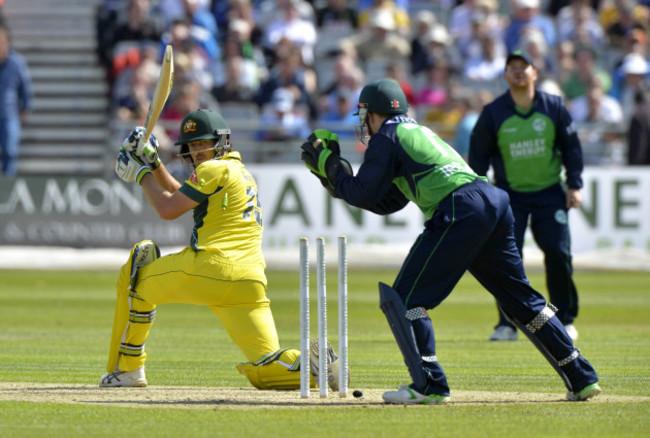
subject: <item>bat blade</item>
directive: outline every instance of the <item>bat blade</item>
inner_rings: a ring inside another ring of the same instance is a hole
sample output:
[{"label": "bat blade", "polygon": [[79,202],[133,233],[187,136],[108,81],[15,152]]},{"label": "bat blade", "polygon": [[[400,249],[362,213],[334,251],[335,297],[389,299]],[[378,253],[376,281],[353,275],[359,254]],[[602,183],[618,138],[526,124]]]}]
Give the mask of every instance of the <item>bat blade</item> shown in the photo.
[{"label": "bat blade", "polygon": [[138,145],[136,154],[141,155],[145,146],[169,96],[173,83],[174,70],[173,63],[173,51],[171,45],[166,45],[160,73],[150,106],[148,110],[144,125],[145,129],[145,133],[142,140]]}]

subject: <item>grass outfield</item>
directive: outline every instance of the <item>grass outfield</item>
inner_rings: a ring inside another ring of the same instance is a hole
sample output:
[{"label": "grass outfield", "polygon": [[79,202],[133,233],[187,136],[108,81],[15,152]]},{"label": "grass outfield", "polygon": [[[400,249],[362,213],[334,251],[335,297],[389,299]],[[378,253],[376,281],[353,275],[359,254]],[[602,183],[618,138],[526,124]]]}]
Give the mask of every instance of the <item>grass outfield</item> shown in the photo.
[{"label": "grass outfield", "polygon": [[[352,378],[351,388],[363,391],[363,399],[331,397],[321,401],[316,390],[308,401],[301,400],[297,391],[277,392],[253,390],[233,366],[243,359],[216,318],[207,308],[178,304],[160,306],[148,343],[147,377],[150,385],[147,389],[97,389],[96,384],[104,370],[113,315],[115,272],[0,271],[0,437],[114,437],[130,433],[137,436],[208,436],[267,437],[296,435],[313,437],[410,436],[508,437],[513,436],[647,436],[650,429],[650,365],[650,272],[576,272],[582,308],[576,324],[581,336],[576,344],[599,372],[604,394],[586,403],[565,403],[563,382],[527,339],[506,343],[490,343],[487,339],[497,318],[492,297],[467,275],[450,297],[430,314],[435,326],[439,360],[447,372],[453,402],[445,406],[391,406],[381,403],[381,393],[408,381],[408,373],[378,304],[377,280],[391,282],[396,272],[356,271],[349,272],[349,343]],[[269,292],[282,345],[298,347],[298,277],[297,272],[269,271]],[[336,280],[334,272],[329,280],[330,338],[336,346]],[[544,289],[541,273],[531,273],[532,285]],[[312,333],[316,333],[315,313],[312,317]]]}]

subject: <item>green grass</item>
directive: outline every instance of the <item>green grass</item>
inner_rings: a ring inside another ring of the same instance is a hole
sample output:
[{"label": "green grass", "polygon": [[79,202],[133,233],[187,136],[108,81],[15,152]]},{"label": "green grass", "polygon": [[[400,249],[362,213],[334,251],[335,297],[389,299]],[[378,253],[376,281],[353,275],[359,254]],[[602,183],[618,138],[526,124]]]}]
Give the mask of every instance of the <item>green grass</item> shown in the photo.
[{"label": "green grass", "polygon": [[[426,434],[440,436],[648,436],[650,404],[649,400],[605,403],[523,403],[464,404],[435,407],[382,406],[378,408],[320,407],[260,409],[208,409],[144,407],[135,408],[52,403],[0,402],[0,437],[76,436],[115,436],[129,432],[139,436],[285,436],[303,433],[298,428],[307,428],[310,436],[410,436]],[[115,272],[0,271],[0,382],[72,383],[94,385],[104,370],[113,315]],[[490,343],[487,339],[497,318],[493,298],[467,275],[448,299],[429,313],[435,326],[439,360],[445,368],[452,391],[460,390],[564,393],[564,385],[538,351],[525,339],[509,343]],[[578,272],[575,277],[580,291],[581,309],[576,325],[581,333],[577,345],[598,370],[605,395],[647,396],[650,378],[650,301],[648,272]],[[248,383],[233,367],[244,359],[228,337],[216,317],[207,308],[177,304],[160,306],[147,345],[147,377],[151,385],[179,385],[249,387]],[[349,278],[350,360],[353,372],[353,389],[392,389],[410,379],[378,303],[377,280],[391,282],[396,272],[350,271]],[[269,292],[282,345],[298,346],[298,275],[294,272],[269,271]],[[329,313],[331,341],[336,342],[336,280],[334,274],[329,280]],[[532,284],[543,290],[543,276],[539,273],[530,274]],[[312,330],[315,334],[316,317],[312,317]]]}]

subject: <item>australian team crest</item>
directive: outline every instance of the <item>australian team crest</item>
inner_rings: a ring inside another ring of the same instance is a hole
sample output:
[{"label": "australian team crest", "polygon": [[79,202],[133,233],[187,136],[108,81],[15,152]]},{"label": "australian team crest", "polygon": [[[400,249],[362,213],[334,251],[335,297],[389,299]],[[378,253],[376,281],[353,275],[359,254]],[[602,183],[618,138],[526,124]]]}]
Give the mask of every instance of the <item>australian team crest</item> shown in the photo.
[{"label": "australian team crest", "polygon": [[185,133],[192,132],[196,131],[196,122],[190,119],[188,120],[187,120],[183,127],[183,132]]}]

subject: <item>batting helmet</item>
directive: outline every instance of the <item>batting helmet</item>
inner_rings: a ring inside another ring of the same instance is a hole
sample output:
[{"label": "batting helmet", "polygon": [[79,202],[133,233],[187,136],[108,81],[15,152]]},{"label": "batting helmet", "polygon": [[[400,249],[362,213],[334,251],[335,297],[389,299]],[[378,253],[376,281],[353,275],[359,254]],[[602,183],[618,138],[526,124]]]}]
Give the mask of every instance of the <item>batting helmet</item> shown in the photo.
[{"label": "batting helmet", "polygon": [[191,142],[212,139],[216,140],[215,149],[217,152],[217,156],[222,156],[222,154],[231,150],[230,141],[230,135],[231,131],[223,117],[217,112],[207,109],[199,109],[187,115],[183,120],[181,124],[179,137],[174,145],[181,145],[180,155],[186,158],[189,153],[189,148],[187,144]]},{"label": "batting helmet", "polygon": [[363,109],[371,112],[390,115],[407,113],[408,109],[408,105],[406,97],[401,87],[396,81],[389,79],[381,79],[369,83],[363,88],[360,94],[357,115],[361,115]]}]

